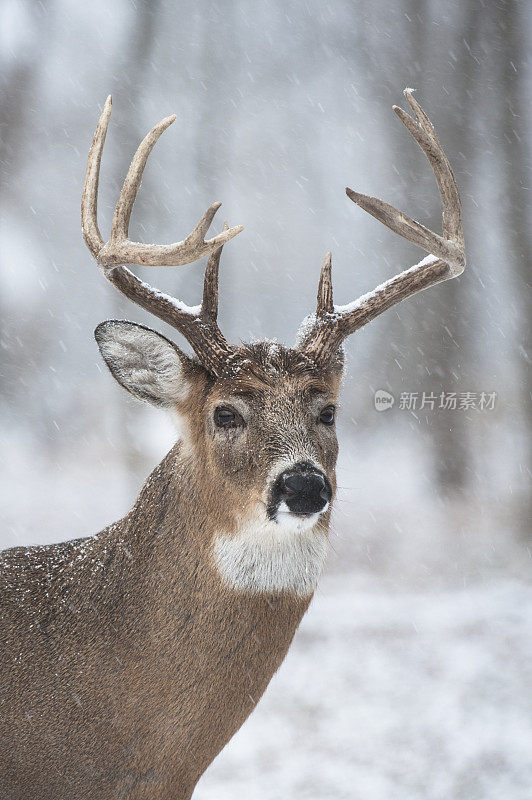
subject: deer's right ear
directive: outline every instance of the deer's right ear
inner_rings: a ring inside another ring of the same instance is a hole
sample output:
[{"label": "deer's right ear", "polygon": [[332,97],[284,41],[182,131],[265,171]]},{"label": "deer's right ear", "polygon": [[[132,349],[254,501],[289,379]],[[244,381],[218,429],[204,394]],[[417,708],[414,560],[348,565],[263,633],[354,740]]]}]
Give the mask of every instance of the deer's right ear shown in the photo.
[{"label": "deer's right ear", "polygon": [[177,402],[185,399],[190,389],[190,384],[186,377],[192,364],[191,359],[179,350],[177,346],[161,335],[150,329],[132,322],[111,320],[101,323],[95,330],[95,337],[101,353],[114,378],[128,391],[137,398],[163,408],[171,408]]}]

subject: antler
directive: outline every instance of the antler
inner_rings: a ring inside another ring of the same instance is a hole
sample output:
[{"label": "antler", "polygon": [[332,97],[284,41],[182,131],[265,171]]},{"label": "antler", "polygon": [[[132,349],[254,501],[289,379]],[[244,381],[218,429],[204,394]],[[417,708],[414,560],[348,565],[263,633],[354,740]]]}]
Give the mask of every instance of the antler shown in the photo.
[{"label": "antler", "polygon": [[326,364],[334,355],[344,339],[396,303],[432,285],[457,276],[463,272],[466,262],[459,193],[450,164],[437,138],[429,118],[412,95],[412,90],[405,89],[404,94],[417,119],[414,119],[398,106],[393,106],[394,111],[412,135],[427,157],[435,175],[443,206],[442,236],[433,232],[384,201],[346,189],[346,193],[350,199],[396,233],[426,250],[430,255],[414,266],[404,271],[348,305],[335,307],[333,303],[331,272],[331,254],[327,253],[322,267],[319,285],[316,314],[301,330],[299,348],[312,357],[317,363]]},{"label": "antler", "polygon": [[[225,223],[222,233],[208,240],[204,238],[221,203],[217,202],[210,206],[185,240],[168,245],[156,245],[133,242],[128,239],[129,220],[147,160],[157,140],[175,119],[175,115],[164,119],[150,131],[141,143],[131,163],[115,209],[109,242],[104,243],[97,224],[97,204],[100,164],[111,112],[112,103],[109,95],[98,124],[88,158],[81,208],[83,237],[89,249],[109,281],[131,300],[180,331],[187,339],[206,368],[216,375],[220,375],[233,351],[217,326],[218,267],[223,245],[243,230],[243,226],[230,227]],[[205,275],[203,301],[201,306],[191,307],[141,281],[123,265],[174,266],[188,264],[210,253]]]}]

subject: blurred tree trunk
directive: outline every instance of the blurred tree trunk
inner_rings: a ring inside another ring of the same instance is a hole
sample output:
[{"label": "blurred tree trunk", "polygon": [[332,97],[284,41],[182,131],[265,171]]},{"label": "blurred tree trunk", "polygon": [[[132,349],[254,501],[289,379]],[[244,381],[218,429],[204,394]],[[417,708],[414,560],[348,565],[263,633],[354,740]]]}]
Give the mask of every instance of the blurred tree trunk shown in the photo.
[{"label": "blurred tree trunk", "polygon": [[230,100],[232,87],[236,82],[237,58],[235,57],[238,44],[235,34],[235,6],[233,0],[229,0],[221,7],[212,6],[207,14],[201,15],[200,22],[201,55],[198,67],[198,84],[203,90],[203,94],[198,96],[199,110],[197,126],[197,147],[196,152],[197,180],[200,190],[210,197],[218,189],[227,165],[227,153],[230,148],[233,114]]},{"label": "blurred tree trunk", "polygon": [[[238,34],[234,0],[227,0],[222,6],[210,5],[207,11],[199,16],[199,31],[200,51],[197,76],[198,93],[196,98],[198,107],[195,151],[196,187],[197,196],[205,199],[205,207],[218,200],[223,201],[229,191],[228,181],[232,179],[229,166],[231,162],[230,152],[235,121],[235,107],[232,101],[233,86],[238,85]],[[222,257],[220,276],[220,282],[223,287],[220,296],[220,305],[232,308],[237,301],[235,297],[236,287],[231,281],[224,264],[228,248]],[[220,231],[228,212],[222,206],[215,219],[209,237]],[[196,273],[196,290],[201,297],[204,263]],[[229,224],[235,224],[234,220],[228,219]]]},{"label": "blurred tree trunk", "polygon": [[532,511],[532,491],[530,484],[532,465],[532,307],[530,255],[532,251],[532,221],[530,217],[530,202],[532,181],[531,168],[530,139],[528,127],[529,100],[527,95],[530,85],[529,63],[530,51],[526,49],[527,12],[526,4],[511,0],[500,5],[494,4],[491,8],[496,28],[503,33],[500,37],[502,45],[498,50],[498,79],[502,88],[497,95],[500,101],[499,120],[499,138],[502,155],[501,171],[504,226],[507,239],[507,250],[515,276],[521,308],[518,348],[518,362],[521,366],[524,428],[524,432],[527,439],[525,452],[527,461],[523,466],[526,484],[529,488],[529,495],[523,510],[523,522],[529,534]]},{"label": "blurred tree trunk", "polygon": [[[46,6],[26,0],[21,2],[25,15],[24,47],[21,43],[15,53],[9,52],[0,55],[2,78],[0,85],[0,152],[2,200],[16,201],[18,186],[16,175],[21,153],[20,143],[24,140],[23,132],[31,115],[39,80],[42,74],[42,66],[48,54],[46,48],[39,46],[39,39],[47,39],[55,21],[55,3],[49,2]],[[28,35],[32,37],[31,46],[27,42]]]},{"label": "blurred tree trunk", "polygon": [[[134,18],[118,66],[115,93],[120,100],[120,126],[123,138],[122,153],[118,161],[117,173],[114,180],[117,198],[131,160],[140,142],[146,133],[138,116],[142,95],[146,88],[157,20],[160,8],[159,0],[140,0],[135,6]],[[138,428],[142,411],[137,403],[124,403],[124,397],[119,395],[115,412],[118,447],[124,469],[125,488],[129,495],[135,495],[151,466],[138,443]],[[132,303],[110,286],[111,312],[112,317],[130,319],[132,315]]]},{"label": "blurred tree trunk", "polygon": [[[1,204],[14,218],[27,219],[28,198],[21,186],[20,173],[23,172],[25,149],[32,134],[32,113],[38,102],[37,98],[48,53],[47,49],[39,45],[41,40],[48,41],[56,21],[56,7],[54,1],[45,5],[27,0],[21,0],[23,30],[18,31],[19,41],[0,54],[0,67],[2,74],[0,85],[0,174]],[[18,415],[23,407],[35,419],[35,433],[44,447],[54,446],[56,430],[47,405],[41,400],[40,391],[28,394],[27,367],[40,377],[34,381],[46,396],[40,385],[48,365],[49,350],[55,334],[50,325],[49,309],[43,306],[33,307],[30,313],[26,307],[15,308],[0,291],[0,312],[2,345],[2,376]],[[38,226],[38,220],[31,218],[30,225]],[[26,350],[26,342],[31,342],[31,351]],[[0,273],[5,272],[1,263]],[[35,175],[36,184],[40,178]]]},{"label": "blurred tree trunk", "polygon": [[[467,292],[469,276],[466,272],[463,278],[449,281],[435,288],[431,296],[420,297],[418,301],[422,306],[425,326],[423,362],[427,369],[428,388],[438,396],[442,391],[464,392],[479,389],[462,383],[469,375]],[[468,168],[473,157],[474,134],[470,126],[471,115],[467,112],[470,108],[475,74],[476,62],[472,54],[480,24],[479,14],[480,8],[470,2],[460,7],[459,14],[449,28],[450,36],[448,46],[455,55],[454,79],[450,89],[448,105],[441,111],[437,129],[443,146],[450,158],[462,198],[470,194],[470,173]],[[466,488],[470,479],[470,444],[468,436],[468,412],[439,410],[429,414],[429,431],[431,435],[436,476],[440,491],[444,494],[458,493]],[[441,208],[439,198],[434,203],[428,226],[437,231],[441,231]],[[433,36],[441,36],[443,32],[437,29]],[[437,51],[436,46],[431,51],[431,59]],[[428,13],[423,17],[430,19]]]},{"label": "blurred tree trunk", "polygon": [[[423,393],[439,398],[441,393],[466,391],[475,389],[462,383],[468,372],[466,280],[459,279],[446,282],[414,298],[398,312],[409,322],[409,359],[414,352],[418,360],[406,366],[406,380],[413,383],[404,389],[420,393],[416,415],[426,428],[431,444],[434,480],[440,495],[459,493],[468,485],[470,465],[470,445],[467,432],[466,411],[448,411],[427,405],[423,411]],[[435,15],[430,0],[406,0],[402,7],[410,23],[406,30],[408,45],[402,38],[397,74],[403,73],[411,86],[419,89],[418,98],[434,123],[441,142],[452,163],[462,197],[468,194],[468,173],[466,167],[471,156],[472,134],[468,127],[468,118],[474,62],[470,55],[471,43],[470,38],[478,24],[478,10],[472,3],[455,6],[434,25]],[[414,203],[419,211],[413,215],[434,231],[441,232],[441,201],[427,160],[413,143],[405,143],[405,153],[401,157],[400,173],[405,175],[405,192],[409,198],[403,209],[410,214]],[[455,64],[453,71],[445,76],[445,88],[439,75],[444,73],[445,62],[452,52]],[[443,88],[448,90],[447,102],[442,92]],[[404,131],[400,131],[403,139],[409,135]],[[400,267],[408,266],[416,261],[410,261]]]},{"label": "blurred tree trunk", "polygon": [[[443,145],[453,164],[462,196],[468,192],[468,182],[464,167],[471,149],[471,135],[467,128],[467,110],[473,77],[469,38],[477,22],[477,8],[472,4],[456,5],[439,19],[430,0],[404,0],[393,12],[395,16],[396,34],[388,45],[387,58],[382,58],[380,35],[383,11],[373,4],[367,3],[366,12],[372,23],[365,28],[376,33],[368,37],[359,54],[361,67],[379,97],[388,97],[400,105],[400,92],[406,85],[419,89],[418,98],[434,122]],[[463,279],[442,284],[402,304],[382,322],[384,333],[375,347],[382,348],[378,360],[386,365],[391,390],[440,395],[442,391],[464,391],[472,388],[462,386],[462,377],[467,374],[467,337],[464,330],[465,305]],[[415,414],[426,428],[431,444],[435,483],[441,493],[458,492],[467,485],[470,455],[464,412],[420,409],[419,404]],[[400,154],[394,181],[403,188],[403,197],[395,201],[399,207],[436,231],[441,231],[441,203],[428,162],[398,122],[391,117],[390,128],[391,147]],[[422,259],[424,253],[412,254],[412,246],[398,239],[385,250],[385,259],[391,263],[389,277]],[[450,85],[443,61],[448,61],[450,52],[456,57]],[[394,342],[398,318],[403,324],[402,345]],[[442,92],[443,74],[446,89],[450,89],[447,103]]]}]

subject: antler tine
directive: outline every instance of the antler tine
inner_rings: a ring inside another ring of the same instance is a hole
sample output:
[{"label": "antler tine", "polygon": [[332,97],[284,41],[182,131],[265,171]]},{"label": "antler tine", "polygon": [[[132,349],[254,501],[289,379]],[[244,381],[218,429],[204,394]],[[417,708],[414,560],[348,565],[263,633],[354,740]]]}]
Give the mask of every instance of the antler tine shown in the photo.
[{"label": "antler tine", "polygon": [[156,245],[130,241],[127,237],[132,208],[135,201],[147,160],[155,144],[162,134],[175,120],[175,115],[165,118],[149,132],[139,146],[130,166],[118,200],[113,219],[110,240],[104,244],[97,225],[97,195],[101,158],[111,112],[111,97],[109,96],[104,107],[89,154],[82,203],[82,227],[85,240],[93,255],[104,270],[113,269],[121,265],[176,266],[190,263],[212,252],[242,231],[244,226],[229,228],[211,239],[203,239],[221,203],[215,203],[208,208],[190,234],[182,241],[166,245]]},{"label": "antler tine", "polygon": [[107,98],[94,135],[88,158],[81,207],[82,231],[84,239],[92,255],[96,258],[104,244],[97,222],[97,206],[100,168],[102,154],[108,128],[112,107],[112,99],[110,94]]},{"label": "antler tine", "polygon": [[412,96],[412,90],[405,88],[404,93],[417,118],[417,122],[398,106],[393,106],[394,111],[412,135],[429,160],[441,195],[443,208],[443,236],[438,235],[389,204],[379,199],[359,193],[347,188],[346,192],[350,199],[396,233],[426,250],[430,254],[436,255],[454,268],[456,275],[460,274],[465,266],[464,247],[461,219],[461,205],[458,191],[450,164],[436,136],[431,122],[419,104]]},{"label": "antler tine", "polygon": [[100,256],[100,260],[119,253],[128,260],[122,263],[141,263],[153,266],[174,266],[186,264],[211,252],[217,247],[224,244],[243,230],[243,226],[236,226],[204,242],[205,236],[221,203],[217,201],[207,209],[195,227],[184,241],[168,245],[148,245],[128,241],[128,231],[131,214],[148,158],[154,146],[162,134],[177,119],[175,114],[160,121],[146,136],[139,146],[130,166],[114,212],[109,247],[109,256],[105,251]]},{"label": "antler tine", "polygon": [[411,218],[388,203],[377,198],[358,193],[348,188],[346,192],[349,198],[365,211],[399,235],[422,248],[430,254],[435,255],[450,264],[456,265],[458,270],[455,274],[460,274],[464,265],[462,248],[456,243],[445,239]]},{"label": "antler tine", "polygon": [[320,275],[317,300],[317,316],[321,317],[334,311],[332,277],[332,255],[329,251],[325,256]]},{"label": "antler tine", "polygon": [[[203,295],[201,309],[201,317],[211,322],[215,322],[217,318],[218,308],[218,286],[219,264],[223,248],[223,244],[219,248],[212,252],[209,258],[205,272],[204,278]],[[223,226],[223,231],[228,230],[229,226],[226,220]]]},{"label": "antler tine", "polygon": [[463,237],[461,215],[461,204],[458,190],[451,166],[435,134],[433,126],[428,117],[412,94],[412,90],[405,89],[404,94],[418,121],[419,125],[401,108],[394,104],[393,109],[412,135],[429,160],[436,179],[442,200],[443,210],[442,230],[444,238],[456,241],[463,247]]},{"label": "antler tine", "polygon": [[[174,120],[175,116],[166,118],[153,128],[140,144],[126,176],[114,214],[110,241],[104,244],[97,222],[97,199],[101,158],[111,112],[111,98],[109,95],[102,112],[89,153],[81,209],[83,235],[89,249],[109,281],[130,300],[175,328],[185,336],[204,365],[215,377],[222,374],[233,351],[216,323],[218,266],[223,245],[243,230],[243,226],[229,227],[226,222],[221,233],[205,241],[205,236],[221,203],[217,202],[210,206],[185,240],[169,245],[154,245],[132,242],[127,238],[130,216],[148,157],[159,137]],[[157,290],[137,278],[125,265],[130,264],[143,264],[151,266],[165,266],[187,264],[206,255],[211,255],[206,269],[203,306],[191,307]]]},{"label": "antler tine", "polygon": [[132,160],[119,197],[115,210],[112,223],[110,241],[114,243],[126,240],[128,236],[129,224],[132,210],[140,185],[147,160],[154,146],[162,134],[177,119],[175,114],[161,120],[145,137],[139,146]]},{"label": "antler tine", "polygon": [[461,274],[466,263],[459,194],[450,164],[437,138],[429,118],[411,94],[412,90],[406,89],[404,93],[417,119],[414,119],[395,105],[394,110],[426,155],[434,173],[442,200],[443,212],[442,236],[433,232],[384,201],[346,189],[347,195],[358,205],[396,233],[427,250],[429,256],[350,304],[343,306],[333,306],[330,261],[326,259],[321,272],[316,318],[311,328],[302,330],[300,348],[318,363],[327,364],[346,337],[398,302],[430,286]]}]

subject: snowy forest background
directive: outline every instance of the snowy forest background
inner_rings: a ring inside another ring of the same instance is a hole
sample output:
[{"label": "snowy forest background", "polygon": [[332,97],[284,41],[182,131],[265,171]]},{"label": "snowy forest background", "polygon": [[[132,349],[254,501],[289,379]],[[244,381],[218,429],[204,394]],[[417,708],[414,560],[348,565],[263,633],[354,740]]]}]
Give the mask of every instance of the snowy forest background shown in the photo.
[{"label": "snowy forest background", "polygon": [[[347,302],[424,257],[347,200],[344,186],[379,196],[438,231],[442,212],[429,164],[391,111],[405,86],[415,87],[453,166],[463,201],[468,267],[461,278],[429,290],[391,310],[350,339],[340,427],[339,491],[328,571],[286,661],[256,712],[207,773],[195,798],[313,798],[526,800],[532,783],[531,587],[531,496],[530,243],[531,5],[522,0],[271,1],[93,0],[4,0],[0,7],[0,160],[2,179],[0,244],[2,516],[0,547],[65,539],[93,533],[128,511],[143,481],[175,437],[170,420],[128,398],[104,369],[92,333],[103,318],[130,318],[173,334],[119,296],[99,273],[80,237],[79,207],[86,157],[103,102],[110,92],[115,103],[102,166],[99,212],[104,237],[130,159],[144,133],[161,118],[176,111],[178,118],[151,155],[132,219],[131,238],[162,243],[185,237],[210,202],[224,201],[219,217],[246,229],[223,250],[221,275],[221,326],[230,341],[268,336],[291,344],[300,321],[313,307],[323,253],[332,248],[336,302]],[[172,269],[136,269],[138,275],[191,303],[199,301],[204,263]],[[420,409],[422,392],[435,394],[496,393],[495,408]],[[373,402],[377,388],[394,394],[394,408],[378,413]],[[417,409],[402,408],[401,397],[418,393]]]}]

